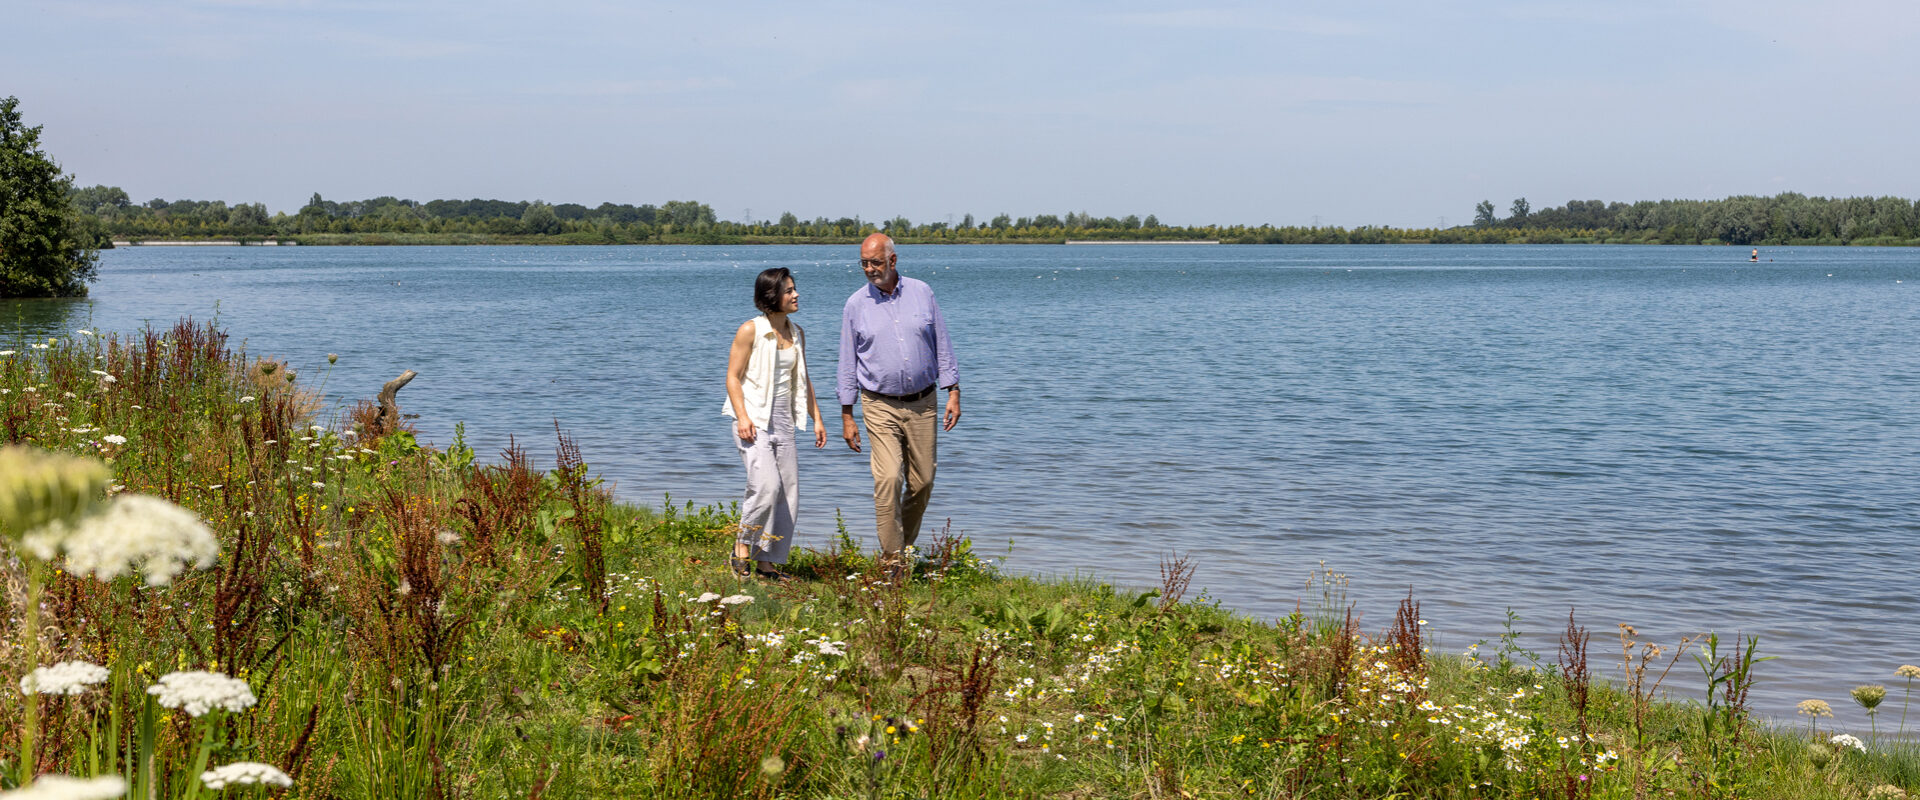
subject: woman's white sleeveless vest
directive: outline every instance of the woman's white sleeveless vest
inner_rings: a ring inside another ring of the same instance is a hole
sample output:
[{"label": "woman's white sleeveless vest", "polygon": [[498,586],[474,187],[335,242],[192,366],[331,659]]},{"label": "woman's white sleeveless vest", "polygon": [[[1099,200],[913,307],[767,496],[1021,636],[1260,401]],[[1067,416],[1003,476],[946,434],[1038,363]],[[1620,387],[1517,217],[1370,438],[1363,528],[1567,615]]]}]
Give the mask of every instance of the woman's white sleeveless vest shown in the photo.
[{"label": "woman's white sleeveless vest", "polygon": [[[757,429],[768,429],[774,398],[776,352],[779,340],[768,319],[763,315],[753,319],[753,345],[742,381],[742,392],[748,415]],[[791,375],[791,405],[795,431],[807,430],[809,404],[804,394],[808,385],[805,359],[799,325],[790,323],[794,338],[795,359]],[[730,400],[723,400],[723,414],[730,418],[737,418]]]}]

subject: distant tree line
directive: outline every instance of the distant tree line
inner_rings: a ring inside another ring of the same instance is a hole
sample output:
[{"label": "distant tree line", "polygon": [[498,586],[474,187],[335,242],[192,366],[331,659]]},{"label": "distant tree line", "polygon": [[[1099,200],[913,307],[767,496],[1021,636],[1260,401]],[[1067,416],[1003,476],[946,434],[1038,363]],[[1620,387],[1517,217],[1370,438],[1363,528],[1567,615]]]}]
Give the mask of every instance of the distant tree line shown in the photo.
[{"label": "distant tree line", "polygon": [[1510,232],[1523,241],[1573,231],[1597,240],[1677,244],[1783,245],[1790,244],[1920,244],[1920,202],[1894,197],[1827,198],[1785,193],[1770,197],[1739,196],[1718,200],[1665,200],[1630,203],[1574,200],[1563,206],[1534,211],[1524,197],[1513,201],[1505,218],[1498,217],[1492,202],[1483,200],[1476,208],[1473,229],[1485,232]]},{"label": "distant tree line", "polygon": [[1202,240],[1254,244],[1515,243],[1808,244],[1920,244],[1920,204],[1899,198],[1820,198],[1791,193],[1771,197],[1623,202],[1577,201],[1535,212],[1525,198],[1514,200],[1502,218],[1489,200],[1478,204],[1473,225],[1442,228],[1283,226],[1167,226],[1153,216],[1096,217],[1083,212],[1015,217],[1005,213],[982,219],[916,223],[902,216],[877,222],[852,217],[803,219],[788,211],[775,220],[721,221],[709,205],[691,200],[639,205],[604,203],[598,205],[473,199],[417,201],[388,196],[341,202],[315,195],[295,213],[271,213],[260,203],[154,199],[137,205],[117,186],[74,188],[68,193],[87,231],[100,240],[189,239],[289,239],[306,243],[455,243],[516,242],[574,244],[848,242],[880,230],[905,243]]}]

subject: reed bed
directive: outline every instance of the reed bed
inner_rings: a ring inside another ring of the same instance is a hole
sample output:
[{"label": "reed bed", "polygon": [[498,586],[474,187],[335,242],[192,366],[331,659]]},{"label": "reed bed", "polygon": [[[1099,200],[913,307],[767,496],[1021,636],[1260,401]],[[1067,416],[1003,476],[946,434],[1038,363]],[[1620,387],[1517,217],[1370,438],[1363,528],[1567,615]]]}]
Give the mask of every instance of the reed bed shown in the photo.
[{"label": "reed bed", "polygon": [[[1570,614],[1555,658],[1542,659],[1510,637],[1457,654],[1433,652],[1417,598],[1407,597],[1385,630],[1367,630],[1344,597],[1345,575],[1316,569],[1302,593],[1319,601],[1279,620],[1250,620],[1188,591],[1194,564],[1169,554],[1160,588],[1138,591],[1085,579],[1042,581],[1000,574],[962,536],[936,535],[907,581],[895,581],[848,536],[794,558],[795,583],[738,582],[723,569],[735,519],[731,509],[619,504],[558,424],[551,472],[537,470],[527,445],[482,461],[460,438],[442,450],[421,446],[410,429],[385,430],[367,403],[332,417],[286,364],[249,357],[213,326],[188,322],[126,336],[90,332],[0,345],[0,497],[6,613],[0,662],[0,788],[26,797],[195,797],[226,792],[304,798],[877,797],[1640,798],[1645,796],[1896,799],[1920,786],[1920,759],[1907,735],[1906,703],[1919,669],[1892,664],[1854,699],[1874,713],[1869,731],[1834,731],[1829,704],[1809,700],[1805,727],[1759,725],[1744,701],[1764,658],[1751,638],[1652,643],[1620,625],[1617,657]],[[1681,680],[1704,692],[1705,704],[1665,699]],[[86,539],[111,521],[126,537]]]}]

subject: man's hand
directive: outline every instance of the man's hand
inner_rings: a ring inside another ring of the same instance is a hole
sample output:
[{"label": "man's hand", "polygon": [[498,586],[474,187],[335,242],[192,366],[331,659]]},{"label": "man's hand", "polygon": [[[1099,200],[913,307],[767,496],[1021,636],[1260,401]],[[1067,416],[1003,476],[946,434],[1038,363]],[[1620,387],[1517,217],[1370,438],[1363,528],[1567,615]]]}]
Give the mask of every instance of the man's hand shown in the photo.
[{"label": "man's hand", "polygon": [[814,423],[814,434],[816,449],[822,448],[825,446],[827,434],[822,420],[815,418]]},{"label": "man's hand", "polygon": [[756,439],[756,429],[751,419],[743,417],[736,421],[736,433],[737,437],[746,442],[751,443]]},{"label": "man's hand", "polygon": [[861,452],[861,440],[857,425],[850,407],[843,407],[842,417],[843,421],[843,438],[853,452]]},{"label": "man's hand", "polygon": [[944,417],[943,431],[950,431],[955,427],[961,416],[960,392],[957,387],[949,389]]}]

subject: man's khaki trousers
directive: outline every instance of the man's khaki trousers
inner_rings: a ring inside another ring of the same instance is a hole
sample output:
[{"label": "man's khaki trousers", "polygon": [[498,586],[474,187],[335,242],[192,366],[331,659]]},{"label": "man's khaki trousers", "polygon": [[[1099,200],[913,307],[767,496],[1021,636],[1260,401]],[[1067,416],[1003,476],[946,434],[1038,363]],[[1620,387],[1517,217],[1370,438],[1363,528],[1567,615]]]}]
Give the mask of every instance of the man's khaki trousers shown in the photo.
[{"label": "man's khaki trousers", "polygon": [[861,392],[861,406],[870,448],[870,463],[875,486],[874,501],[878,539],[884,553],[895,554],[915,543],[930,496],[936,469],[936,437],[937,433],[936,390],[913,402],[906,402],[865,391]]}]

